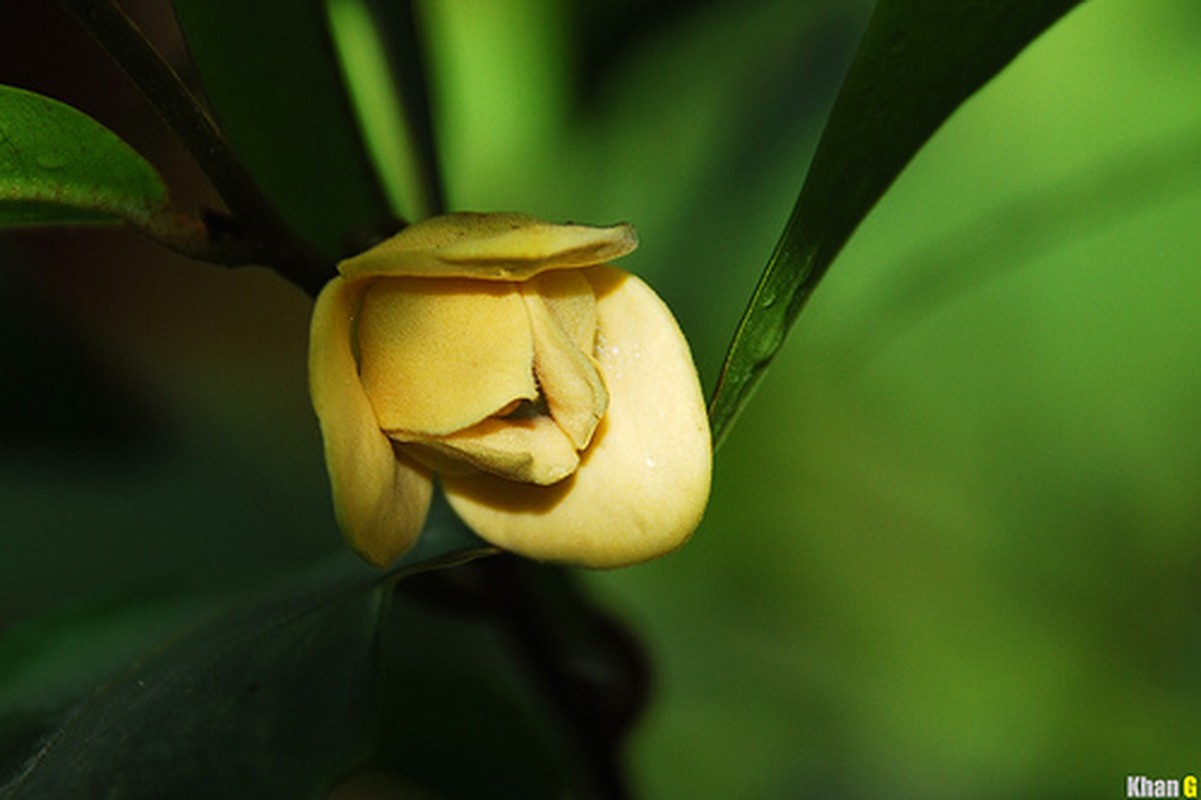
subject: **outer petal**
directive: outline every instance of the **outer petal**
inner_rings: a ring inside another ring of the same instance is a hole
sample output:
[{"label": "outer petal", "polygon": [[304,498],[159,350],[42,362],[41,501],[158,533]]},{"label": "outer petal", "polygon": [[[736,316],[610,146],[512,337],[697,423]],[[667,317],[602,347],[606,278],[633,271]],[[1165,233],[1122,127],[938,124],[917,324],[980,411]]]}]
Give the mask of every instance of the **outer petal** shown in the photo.
[{"label": "outer petal", "polygon": [[551,487],[521,486],[485,475],[445,476],[443,480],[452,507],[479,535],[498,546],[529,557],[601,567],[625,566],[662,555],[681,545],[699,524],[708,496],[711,471],[711,447],[708,422],[699,383],[686,342],[668,309],[649,287],[630,274],[608,267],[595,267],[584,273],[596,290],[598,301],[597,361],[610,395],[609,409],[575,475]]},{"label": "outer petal", "polygon": [[352,319],[365,285],[336,278],[327,285],[316,301],[310,329],[310,393],[321,426],[335,510],[342,531],[352,547],[371,563],[383,568],[410,548],[422,527],[431,498],[432,482],[426,470],[396,456],[391,441],[382,433],[358,375],[350,338]]},{"label": "outer petal", "polygon": [[473,425],[519,400],[533,400],[539,395],[533,372],[534,346],[529,317],[519,289],[515,284],[447,279],[387,278],[373,281],[362,302],[357,335],[362,383],[384,431],[444,435]]},{"label": "outer petal", "polygon": [[551,269],[588,266],[606,262],[631,252],[638,244],[633,226],[626,224],[603,227],[550,223],[522,214],[457,213],[433,218],[417,223],[370,249],[339,264],[339,272],[346,278],[377,276],[462,277],[491,280],[524,280],[540,272]]}]

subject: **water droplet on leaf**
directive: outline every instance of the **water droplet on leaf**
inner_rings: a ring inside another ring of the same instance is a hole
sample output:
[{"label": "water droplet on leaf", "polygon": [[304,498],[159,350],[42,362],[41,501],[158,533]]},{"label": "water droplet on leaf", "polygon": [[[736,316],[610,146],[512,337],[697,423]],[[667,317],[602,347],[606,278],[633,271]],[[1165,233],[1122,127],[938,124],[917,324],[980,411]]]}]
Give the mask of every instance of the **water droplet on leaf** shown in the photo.
[{"label": "water droplet on leaf", "polygon": [[68,160],[65,154],[60,151],[50,150],[45,150],[35,154],[35,162],[39,168],[47,170],[60,170],[67,166]]}]

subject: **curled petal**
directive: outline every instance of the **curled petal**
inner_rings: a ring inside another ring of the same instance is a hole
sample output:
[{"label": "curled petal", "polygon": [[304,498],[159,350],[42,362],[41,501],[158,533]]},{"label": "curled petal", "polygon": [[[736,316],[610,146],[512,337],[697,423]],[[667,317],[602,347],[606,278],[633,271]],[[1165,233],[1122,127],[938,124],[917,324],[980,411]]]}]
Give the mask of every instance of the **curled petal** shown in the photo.
[{"label": "curled petal", "polygon": [[393,436],[399,441],[406,440],[405,449],[418,448],[417,459],[425,461],[444,474],[463,474],[464,470],[455,467],[465,463],[509,481],[543,485],[556,483],[572,473],[579,463],[579,457],[570,440],[551,419],[543,415],[523,418],[490,418],[466,430],[436,438],[410,438],[402,434]]},{"label": "curled petal", "polygon": [[555,270],[540,274],[521,284],[523,295],[538,295],[549,308],[554,319],[569,335],[579,350],[590,355],[593,351],[597,324],[596,298],[592,287],[584,277],[581,270]]},{"label": "curled petal", "polygon": [[603,227],[550,223],[522,214],[457,213],[429,219],[415,224],[376,246],[339,264],[339,271],[346,279],[376,276],[454,277],[505,281],[524,280],[546,270],[587,266],[609,261],[632,251],[638,245],[633,226],[626,224]]},{"label": "curled petal", "polygon": [[473,425],[520,400],[533,400],[539,395],[533,372],[534,346],[528,315],[518,288],[514,284],[446,279],[388,278],[372,282],[363,300],[358,327],[361,379],[383,430],[444,435]]},{"label": "curled petal", "polygon": [[622,566],[658,557],[682,545],[699,523],[708,497],[711,467],[711,448],[708,421],[699,384],[686,342],[666,305],[642,282],[630,274],[603,265],[584,271],[598,298],[597,364],[610,396],[609,408],[575,474],[553,487],[520,486],[488,475],[444,476],[443,483],[454,510],[482,537],[500,547],[533,558],[602,567]]},{"label": "curled petal", "polygon": [[335,509],[341,529],[352,547],[370,562],[383,568],[411,547],[423,525],[432,493],[432,481],[424,468],[396,457],[391,441],[382,433],[359,378],[351,344],[351,320],[365,285],[336,278],[323,289],[315,304],[310,333],[310,389],[314,407],[320,421]]},{"label": "curled petal", "polygon": [[[527,306],[534,339],[534,369],[551,416],[577,449],[583,450],[591,441],[598,423],[606,411],[609,399],[604,385],[593,362],[579,349],[546,302],[533,288],[523,285],[522,294]],[[581,278],[587,293],[592,296],[592,288]]]}]

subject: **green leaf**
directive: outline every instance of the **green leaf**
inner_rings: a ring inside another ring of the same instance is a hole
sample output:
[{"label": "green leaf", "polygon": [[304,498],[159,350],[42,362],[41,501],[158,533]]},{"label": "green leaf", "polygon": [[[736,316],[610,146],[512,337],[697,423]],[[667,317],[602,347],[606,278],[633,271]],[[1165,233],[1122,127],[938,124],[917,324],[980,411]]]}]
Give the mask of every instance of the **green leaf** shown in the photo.
[{"label": "green leaf", "polygon": [[589,600],[569,569],[507,556],[468,564],[455,571],[425,573],[402,583],[381,635],[382,705],[386,710],[372,766],[445,797],[623,797],[629,795],[616,757],[648,697],[650,678],[645,654],[631,632],[610,614]]},{"label": "green leaf", "polygon": [[176,641],[166,640],[161,651],[134,662],[67,714],[8,786],[4,797],[178,797],[199,786],[214,796],[296,797],[311,793],[313,787],[350,763],[368,743],[373,692],[373,638],[380,592],[363,590],[363,576],[340,562],[325,574],[303,581],[290,590],[184,630]]},{"label": "green leaf", "polygon": [[[454,605],[455,613],[445,613],[418,592],[405,591],[442,575],[427,575],[403,584],[381,628],[381,730],[369,766],[441,797],[483,797],[560,798],[566,796],[570,742],[551,705],[535,693],[524,658],[516,656],[501,627]],[[470,591],[458,590],[455,600],[470,603]],[[473,564],[466,567],[469,581]]]},{"label": "green leaf", "polygon": [[3,798],[120,796],[133,799],[191,795],[199,788],[216,797],[301,797],[326,788],[369,753],[375,731],[377,664],[376,630],[381,601],[392,582],[412,573],[457,563],[491,551],[440,507],[416,548],[387,574],[371,569],[347,551],[288,582],[234,598],[184,599],[170,603],[111,603],[70,608],[7,632],[0,648],[0,744],[4,745],[0,767],[10,774],[0,790]]},{"label": "green leaf", "polygon": [[415,220],[445,212],[445,207],[423,58],[412,1],[384,3],[377,0],[326,0],[330,32],[368,153],[393,210],[404,219]]},{"label": "green leaf", "polygon": [[36,748],[37,743],[53,733],[72,705],[96,686],[119,672],[123,662],[133,653],[147,652],[174,632],[212,610],[199,601],[141,592],[134,594],[111,595],[66,604],[36,618],[19,622],[6,630],[0,641],[0,777],[15,774]]},{"label": "green leaf", "polygon": [[237,0],[177,0],[173,5],[216,116],[229,141],[288,223],[330,257],[340,256],[343,239],[349,231],[378,223],[391,215],[360,142],[326,28],[323,3],[270,0],[248,3]]},{"label": "green leaf", "polygon": [[715,440],[720,441],[782,344],[797,315],[849,237],[910,160],[956,108],[991,79],[1044,30],[1078,4],[1079,0],[978,0],[956,3],[929,3],[922,0],[880,0],[834,106],[793,212],[745,311],[726,356],[710,411]]},{"label": "green leaf", "polygon": [[143,229],[153,227],[167,211],[167,190],[155,169],[118,136],[80,111],[56,100],[11,86],[0,86],[0,225],[21,225],[125,220]]}]

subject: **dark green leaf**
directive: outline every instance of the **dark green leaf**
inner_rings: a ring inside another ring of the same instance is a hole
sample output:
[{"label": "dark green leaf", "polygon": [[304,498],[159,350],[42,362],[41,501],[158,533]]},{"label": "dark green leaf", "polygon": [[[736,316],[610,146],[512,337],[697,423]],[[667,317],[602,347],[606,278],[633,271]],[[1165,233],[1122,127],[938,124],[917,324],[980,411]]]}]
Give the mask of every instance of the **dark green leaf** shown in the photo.
[{"label": "dark green leaf", "polygon": [[851,234],[919,149],[959,105],[990,80],[1045,29],[1078,4],[1079,0],[1018,0],[929,3],[922,0],[880,0],[841,89],[794,210],[758,284],[729,349],[710,409],[715,439],[720,440],[771,361],[807,299]]},{"label": "dark green leaf", "polygon": [[150,651],[69,711],[7,787],[5,797],[169,797],[201,789],[213,796],[297,797],[311,792],[313,786],[343,768],[367,745],[373,689],[373,633],[379,593],[359,590],[343,564],[338,564],[336,578],[324,575],[234,613],[220,615],[164,641],[160,652]]},{"label": "dark green leaf", "polygon": [[381,701],[388,710],[372,765],[449,797],[562,797],[569,781],[575,797],[623,797],[628,795],[619,762],[625,739],[648,699],[650,679],[646,656],[636,638],[620,621],[589,600],[570,570],[504,555],[451,570],[419,574],[401,584],[382,638],[384,687]]},{"label": "dark green leaf", "polygon": [[162,181],[155,169],[117,135],[76,109],[49,98],[14,87],[0,86],[0,224],[43,224],[126,220],[142,228],[153,227],[167,210],[167,193]]},{"label": "dark green leaf", "polygon": [[121,796],[126,798],[188,796],[292,798],[311,795],[367,756],[375,728],[376,632],[379,604],[390,582],[406,574],[464,560],[487,551],[467,529],[438,510],[417,547],[386,575],[373,570],[347,552],[299,578],[234,601],[222,598],[162,606],[126,604],[102,613],[59,612],[10,633],[4,642],[5,670],[0,676],[0,740],[7,756],[0,764],[10,774],[0,793],[4,798]]},{"label": "dark green leaf", "polygon": [[309,0],[300,3],[271,0],[249,3],[237,0],[176,0],[175,10],[221,127],[258,182],[291,226],[319,247],[327,257],[339,256],[343,237],[353,229],[378,223],[391,215],[362,149],[332,51],[322,3]]},{"label": "dark green leaf", "polygon": [[73,702],[118,672],[130,653],[145,652],[206,610],[198,601],[182,601],[142,593],[131,595],[110,596],[83,602],[70,603],[34,619],[23,621],[7,629],[0,641],[0,776],[14,775],[35,748],[36,743],[53,732]]},{"label": "dark green leaf", "polygon": [[488,797],[555,798],[564,797],[568,746],[561,728],[520,668],[501,629],[471,615],[442,613],[404,591],[403,585],[383,627],[381,672],[383,683],[380,699],[383,717],[371,767],[443,797]]}]

